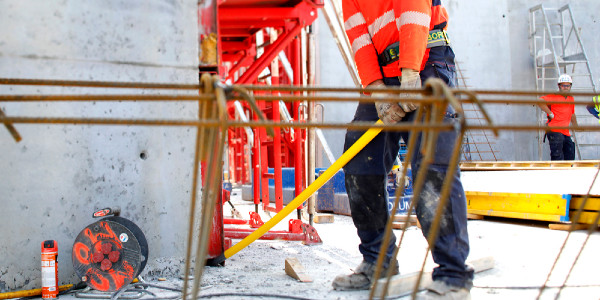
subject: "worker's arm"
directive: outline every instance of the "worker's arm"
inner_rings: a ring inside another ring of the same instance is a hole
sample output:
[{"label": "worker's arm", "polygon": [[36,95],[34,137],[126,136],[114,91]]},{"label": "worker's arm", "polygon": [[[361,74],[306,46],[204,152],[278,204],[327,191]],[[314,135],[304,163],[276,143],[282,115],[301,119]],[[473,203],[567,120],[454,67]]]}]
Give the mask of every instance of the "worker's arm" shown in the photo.
[{"label": "worker's arm", "polygon": [[590,114],[597,118],[598,119],[600,119],[600,113],[596,108],[594,103],[587,105],[586,108]]},{"label": "worker's arm", "polygon": [[375,81],[383,78],[379,65],[377,52],[369,33],[366,21],[355,0],[342,0],[342,6],[345,31],[351,45],[354,55],[354,59],[359,75],[361,82],[364,87],[368,86]]},{"label": "worker's arm", "polygon": [[393,4],[396,19],[399,26],[399,69],[407,68],[418,71],[421,70],[422,63],[426,50],[428,34],[431,24],[432,8],[432,4],[431,0],[395,0]]},{"label": "worker's arm", "polygon": [[[572,114],[571,119],[571,125],[575,126],[579,126],[578,125],[577,119],[575,114]],[[577,129],[574,131],[581,131],[583,130]]]},{"label": "worker's arm", "polygon": [[[540,103],[538,105],[542,111],[546,113],[549,117],[549,119],[553,119],[554,117],[554,115],[551,110],[546,103]],[[542,98],[540,98],[543,100],[546,100]]]}]

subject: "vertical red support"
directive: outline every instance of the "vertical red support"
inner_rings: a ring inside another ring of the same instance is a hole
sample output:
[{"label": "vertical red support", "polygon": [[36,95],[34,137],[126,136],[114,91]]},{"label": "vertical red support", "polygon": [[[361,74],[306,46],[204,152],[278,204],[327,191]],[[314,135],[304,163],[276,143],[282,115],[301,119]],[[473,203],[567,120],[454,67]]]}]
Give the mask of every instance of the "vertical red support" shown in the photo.
[{"label": "vertical red support", "polygon": [[[224,243],[224,231],[223,214],[222,193],[218,193],[217,202],[215,206],[214,216],[213,217],[210,235],[208,249],[207,258],[209,259],[218,257],[223,254],[225,250]],[[220,184],[219,187],[222,187],[222,182],[223,181],[219,180]]]},{"label": "vertical red support", "polygon": [[[225,249],[224,244],[224,233],[223,216],[222,193],[218,193],[217,202],[215,206],[215,209],[211,226],[207,255],[207,259],[210,261],[212,259],[220,256],[224,253]],[[202,185],[205,185],[205,181],[206,179],[205,175],[205,171],[207,167],[206,162],[202,161],[200,170],[201,176]],[[219,187],[222,187],[222,180],[218,178],[219,182]]]},{"label": "vertical red support", "polygon": [[260,183],[261,199],[263,203],[263,207],[269,204],[269,190],[268,179],[273,177],[268,175],[268,148],[266,144],[267,135],[265,128],[261,128],[257,130],[259,131],[261,137],[260,156],[260,171],[261,179]]},{"label": "vertical red support", "polygon": [[[304,167],[303,163],[302,128],[297,128],[294,133],[294,146],[295,190],[295,195],[298,196],[303,190],[303,173]],[[294,75],[293,84],[297,86],[302,86],[302,80],[301,76],[302,72],[302,64],[300,38],[299,34],[293,41],[292,47],[293,55],[293,69]],[[293,104],[293,117],[297,124],[300,122],[300,102],[296,100]]]},{"label": "vertical red support", "polygon": [[[281,140],[281,129],[277,127],[278,128],[274,128],[273,149],[274,186],[275,192],[275,211],[278,212],[283,208],[282,173],[281,153],[282,149]],[[271,84],[275,86],[279,85],[279,74],[277,57],[271,65]],[[272,101],[272,119],[274,123],[280,123],[280,107],[279,100]],[[271,40],[271,44],[276,41]],[[275,38],[275,35],[271,36]]]},{"label": "vertical red support", "polygon": [[[251,158],[253,171],[253,201],[256,207],[260,202],[261,180],[262,176],[261,175],[261,136],[260,129],[256,129],[254,132],[254,144],[252,148]],[[257,105],[262,109],[262,101],[259,101]],[[253,119],[256,120],[255,121],[259,119],[255,112]]]},{"label": "vertical red support", "polygon": [[243,147],[244,149],[243,140],[243,135],[245,134],[242,127],[237,127],[233,129],[235,133],[234,148],[233,158],[234,166],[235,183],[243,183],[243,153],[244,155]]}]

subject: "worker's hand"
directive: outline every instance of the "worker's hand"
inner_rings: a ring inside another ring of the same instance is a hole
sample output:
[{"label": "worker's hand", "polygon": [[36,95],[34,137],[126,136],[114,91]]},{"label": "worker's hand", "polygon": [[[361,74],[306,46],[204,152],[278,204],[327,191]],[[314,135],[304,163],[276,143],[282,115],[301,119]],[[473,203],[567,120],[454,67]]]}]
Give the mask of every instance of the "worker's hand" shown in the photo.
[{"label": "worker's hand", "polygon": [[[400,79],[402,89],[421,89],[421,79],[418,71],[408,68],[402,68],[402,76],[398,79]],[[405,112],[411,112],[417,109],[419,107],[415,104],[410,102],[400,102],[399,104]],[[405,98],[414,97],[414,95],[408,94],[401,94],[400,97]]]},{"label": "worker's hand", "polygon": [[[394,124],[402,120],[402,118],[406,115],[405,111],[401,108],[399,104],[395,103],[387,102],[375,102],[375,104],[379,118],[381,119],[384,124]],[[371,96],[376,97],[376,94]]]},{"label": "worker's hand", "polygon": [[[375,102],[375,106],[379,117],[384,124],[394,124],[400,121],[406,114],[404,110],[396,103],[388,102]],[[377,98],[387,98],[395,95],[383,92],[372,92],[370,97]],[[377,80],[367,86],[369,88],[376,87],[380,87],[384,89],[385,85],[382,80]]]},{"label": "worker's hand", "polygon": [[552,113],[548,114],[547,115],[549,120],[555,119],[554,118],[554,114]]}]

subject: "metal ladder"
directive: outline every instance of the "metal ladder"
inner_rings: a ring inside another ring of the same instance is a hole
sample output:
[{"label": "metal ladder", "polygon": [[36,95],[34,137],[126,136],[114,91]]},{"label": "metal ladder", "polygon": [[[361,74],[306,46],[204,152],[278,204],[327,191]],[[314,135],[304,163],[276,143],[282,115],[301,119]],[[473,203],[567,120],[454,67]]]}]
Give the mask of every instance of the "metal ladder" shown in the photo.
[{"label": "metal ladder", "polygon": [[[570,5],[565,5],[559,8],[548,8],[541,4],[529,9],[529,34],[530,50],[534,60],[536,80],[536,89],[542,91],[555,91],[558,78],[561,74],[569,74],[574,79],[572,91],[598,91],[588,58],[582,42],[580,30],[575,21]],[[579,159],[586,157],[590,159],[598,159],[598,133],[587,133],[581,134],[579,143],[573,132],[577,153]],[[586,113],[584,107],[576,107],[576,114],[579,124],[593,124],[597,123],[596,119]],[[538,132],[538,157],[542,158],[544,132]],[[538,113],[537,121],[540,126],[546,122],[541,110],[537,109]],[[583,147],[595,147],[591,149],[580,149]],[[592,99],[577,99],[587,101]]]},{"label": "metal ladder", "polygon": [[[477,130],[471,129],[466,131],[466,133],[463,139],[462,152],[462,156],[461,161],[496,161],[500,160],[500,153],[496,146],[498,139],[490,130]],[[462,106],[466,123],[472,125],[484,125],[486,122],[479,108],[473,103],[464,103],[463,101]],[[462,68],[459,59],[455,61],[457,77],[457,88],[467,89],[471,87],[467,85],[467,77],[465,76],[466,70]]]}]

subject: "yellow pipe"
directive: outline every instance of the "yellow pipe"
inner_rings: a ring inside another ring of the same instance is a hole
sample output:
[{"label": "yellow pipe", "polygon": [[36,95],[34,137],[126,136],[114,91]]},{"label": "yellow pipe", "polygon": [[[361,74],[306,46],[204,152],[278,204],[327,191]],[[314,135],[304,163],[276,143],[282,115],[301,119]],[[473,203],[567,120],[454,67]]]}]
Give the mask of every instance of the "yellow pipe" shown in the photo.
[{"label": "yellow pipe", "polygon": [[[42,289],[32,289],[30,290],[25,290],[12,292],[0,293],[0,299],[8,299],[26,297],[36,296],[40,296],[42,293]],[[59,286],[59,292],[61,292],[67,290],[73,286],[73,284],[66,284],[68,285]]]},{"label": "yellow pipe", "polygon": [[[0,293],[0,299],[9,299],[25,297],[40,296],[42,295],[42,290],[41,288],[39,289],[35,289],[16,291],[12,292]],[[66,291],[74,286],[73,284],[67,284],[58,287],[60,293],[61,292]],[[138,281],[137,277],[131,282],[134,283],[138,282]]]},{"label": "yellow pipe", "polygon": [[[224,253],[225,258],[229,258],[259,238],[277,224],[305,201],[324,184],[336,174],[336,172],[344,166],[361,150],[373,139],[381,132],[382,128],[370,128],[338,159],[320,176],[294,199],[272,218],[245,238],[228,249]],[[378,120],[375,124],[383,124],[382,120]]]}]

